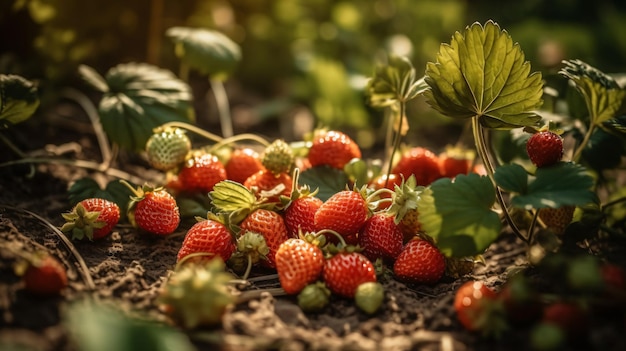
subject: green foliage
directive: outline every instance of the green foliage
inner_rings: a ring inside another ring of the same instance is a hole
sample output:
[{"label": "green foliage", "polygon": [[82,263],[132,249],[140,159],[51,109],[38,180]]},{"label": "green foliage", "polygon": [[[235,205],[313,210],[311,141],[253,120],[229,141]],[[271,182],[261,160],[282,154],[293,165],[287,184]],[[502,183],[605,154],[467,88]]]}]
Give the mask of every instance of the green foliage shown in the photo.
[{"label": "green foliage", "polygon": [[0,128],[6,128],[10,126],[21,122],[31,117],[38,107],[40,102],[38,97],[36,84],[18,75],[8,75],[0,74]]},{"label": "green foliage", "polygon": [[130,351],[163,351],[170,350],[191,351],[196,349],[184,334],[171,327],[136,317],[132,317],[126,312],[105,304],[88,301],[80,301],[72,304],[65,310],[64,321],[76,345],[83,351],[103,351],[107,350]]},{"label": "green foliage", "polygon": [[577,89],[583,97],[587,106],[591,125],[597,126],[613,118],[620,109],[626,100],[626,90],[620,88],[612,78],[578,60],[566,61],[566,67],[559,72],[574,83]]},{"label": "green foliage", "polygon": [[331,197],[334,194],[340,191],[345,190],[349,182],[348,176],[343,171],[326,166],[317,166],[308,169],[301,173],[299,179],[299,186],[308,185],[310,189],[318,189],[317,197],[324,201]]},{"label": "green foliage", "polygon": [[419,219],[423,230],[436,240],[438,248],[447,256],[452,257],[474,256],[482,253],[500,234],[501,224],[498,214],[491,209],[495,201],[495,189],[491,181],[488,177],[471,174],[457,176],[454,182],[448,178],[443,178],[434,182],[420,194],[418,202]]},{"label": "green foliage", "polygon": [[530,73],[530,64],[524,61],[524,55],[518,44],[514,44],[510,36],[491,20],[483,26],[476,22],[465,29],[464,33],[456,32],[450,44],[442,44],[435,63],[427,63],[425,82],[431,87],[425,93],[429,104],[438,111],[448,116],[460,119],[477,117],[484,127],[496,129],[508,129],[536,125],[541,118],[530,110],[540,107],[543,87],[540,73]]},{"label": "green foliage", "polygon": [[205,75],[209,75],[214,79],[226,79],[233,71],[241,59],[241,50],[237,43],[218,31],[181,27],[174,27],[167,30],[166,34],[176,45],[176,53],[183,63]]},{"label": "green foliage", "polygon": [[366,90],[368,94],[370,105],[377,107],[386,107],[394,104],[400,101],[406,102],[414,98],[426,90],[427,86],[423,78],[418,79],[414,68],[411,62],[405,57],[395,56],[397,55],[390,55],[386,64],[377,66],[373,77],[368,83]]},{"label": "green foliage", "polygon": [[561,162],[553,166],[538,168],[534,176],[529,174],[522,166],[515,164],[505,165],[497,168],[494,176],[498,186],[514,194],[511,200],[511,206],[527,209],[556,208],[567,205],[580,206],[597,202],[597,196],[592,190],[594,180],[583,166],[570,162]]},{"label": "green foliage", "polygon": [[147,141],[153,133],[153,129],[165,123],[173,121],[181,121],[186,122],[195,120],[192,105],[193,96],[188,85],[179,79],[169,71],[147,64],[129,63],[116,65],[108,71],[105,78],[99,77],[95,71],[84,66],[80,69],[84,78],[96,88],[104,93],[99,105],[100,118],[104,130],[108,137],[123,148],[133,151],[139,151],[144,149]]}]

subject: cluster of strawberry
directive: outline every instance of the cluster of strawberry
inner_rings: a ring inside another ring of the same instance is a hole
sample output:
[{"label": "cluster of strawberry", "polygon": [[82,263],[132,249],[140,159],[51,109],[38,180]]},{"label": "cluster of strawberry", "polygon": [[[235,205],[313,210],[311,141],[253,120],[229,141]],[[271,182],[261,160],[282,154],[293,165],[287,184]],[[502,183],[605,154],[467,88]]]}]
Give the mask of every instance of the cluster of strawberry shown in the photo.
[{"label": "cluster of strawberry", "polygon": [[479,281],[468,281],[460,285],[455,294],[454,307],[458,320],[467,330],[491,337],[500,337],[510,330],[527,330],[529,334],[529,343],[532,348],[538,350],[550,350],[576,348],[585,349],[590,336],[589,327],[593,318],[591,312],[606,318],[623,318],[623,309],[610,307],[614,301],[621,304],[626,293],[626,275],[622,267],[609,263],[602,263],[592,266],[597,278],[593,283],[581,284],[577,282],[563,282],[570,290],[569,298],[557,298],[553,295],[542,293],[533,281],[522,273],[514,275],[496,291]]},{"label": "cluster of strawberry", "polygon": [[[206,167],[201,175],[199,166],[193,167],[196,176],[185,175],[191,168],[188,164],[178,172],[176,187],[178,191],[190,191],[189,187],[177,182],[187,179],[222,179],[201,190],[208,191],[214,210],[188,230],[178,254],[179,263],[194,254],[194,260],[219,257],[233,268],[259,264],[277,271],[282,289],[288,294],[298,294],[301,306],[306,310],[318,309],[331,293],[341,297],[354,298],[364,311],[375,311],[382,301],[382,286],[377,284],[376,263],[380,262],[382,267],[390,267],[397,279],[408,283],[433,284],[440,280],[446,269],[446,260],[431,238],[420,231],[416,200],[419,195],[419,188],[439,178],[469,172],[472,159],[465,157],[439,156],[424,148],[413,148],[404,153],[395,166],[387,184],[378,178],[359,188],[353,184],[323,201],[306,185],[298,186],[298,173],[313,167],[328,167],[341,170],[350,162],[361,157],[361,150],[350,137],[340,131],[323,131],[315,135],[304,157],[295,157],[290,147],[283,140],[276,140],[260,154],[248,149],[234,150],[218,172],[215,167]],[[379,296],[375,304],[362,302],[372,300],[371,295]]]}]

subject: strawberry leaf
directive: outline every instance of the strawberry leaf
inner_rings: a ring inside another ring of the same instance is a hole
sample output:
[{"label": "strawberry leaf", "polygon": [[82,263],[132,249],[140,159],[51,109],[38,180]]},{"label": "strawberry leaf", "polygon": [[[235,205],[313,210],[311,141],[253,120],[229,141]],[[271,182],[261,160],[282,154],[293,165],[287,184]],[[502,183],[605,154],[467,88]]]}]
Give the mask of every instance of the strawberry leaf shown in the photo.
[{"label": "strawberry leaf", "polygon": [[[580,206],[598,201],[596,195],[591,189],[594,185],[594,181],[585,168],[579,164],[568,162],[560,162],[553,166],[538,168],[534,176],[527,174],[524,182],[522,172],[526,173],[521,166],[512,164],[498,167],[494,175],[497,184],[504,189],[512,193],[511,206],[526,209],[555,208],[567,205]],[[517,181],[512,181],[508,178],[515,178]]]},{"label": "strawberry leaf", "polygon": [[40,103],[37,93],[37,89],[36,85],[20,76],[14,75],[8,75],[0,74],[0,127],[7,127],[21,122],[30,118],[38,107]]},{"label": "strawberry leaf", "polygon": [[253,205],[257,202],[256,196],[248,189],[241,184],[230,180],[223,180],[214,185],[213,189],[209,194],[213,205],[220,211],[227,212],[239,211],[245,209],[251,209]]},{"label": "strawberry leaf", "polygon": [[299,179],[299,186],[308,185],[310,189],[318,189],[317,197],[324,201],[325,201],[336,193],[345,189],[349,182],[348,176],[343,171],[326,166],[317,166],[308,169],[301,173]]},{"label": "strawberry leaf", "polygon": [[421,193],[418,203],[419,219],[423,230],[436,240],[438,248],[448,257],[457,257],[472,256],[482,253],[499,235],[501,228],[501,224],[498,214],[492,209],[495,199],[495,190],[491,181],[488,177],[472,174],[456,176],[454,182],[448,178],[439,179],[433,183]]},{"label": "strawberry leaf", "polygon": [[478,117],[484,127],[496,129],[509,129],[537,124],[542,118],[530,110],[538,108],[542,102],[543,87],[541,74],[537,72],[530,74],[530,63],[525,61],[523,52],[517,43],[514,43],[508,33],[500,29],[499,24],[489,21],[483,26],[477,22],[467,27],[464,33],[455,33],[450,44],[442,44],[435,63],[427,63],[425,80],[430,88],[424,92],[428,103],[439,112],[450,117],[460,119]]},{"label": "strawberry leaf", "polygon": [[219,78],[224,79],[233,71],[241,59],[241,49],[236,43],[226,36],[219,32],[210,30],[180,27],[174,27],[167,30],[166,34],[176,45],[176,53],[179,58],[190,67],[199,71],[200,73]]},{"label": "strawberry leaf", "polygon": [[[99,110],[102,126],[107,136],[121,147],[133,151],[143,150],[147,141],[152,134],[154,128],[171,121],[193,121],[194,117],[192,102],[192,94],[189,86],[169,71],[147,64],[128,63],[116,66],[109,70],[106,75],[107,89],[99,105]],[[81,72],[86,80],[91,80],[90,75],[91,70],[83,68]],[[96,83],[99,90],[105,88]]]},{"label": "strawberry leaf", "polygon": [[387,63],[376,67],[374,76],[368,83],[366,90],[369,96],[370,105],[377,107],[386,107],[394,104],[399,101],[409,101],[426,90],[427,86],[423,78],[417,79],[415,70],[412,64],[407,58],[394,55],[390,55]]},{"label": "strawberry leaf", "polygon": [[[591,125],[599,125],[613,118],[623,105],[626,100],[626,90],[618,87],[607,87],[603,81],[596,81],[587,75],[579,75],[567,67],[559,72],[574,83],[576,88],[582,96],[585,101],[589,115]],[[608,86],[614,86],[609,84]]]}]

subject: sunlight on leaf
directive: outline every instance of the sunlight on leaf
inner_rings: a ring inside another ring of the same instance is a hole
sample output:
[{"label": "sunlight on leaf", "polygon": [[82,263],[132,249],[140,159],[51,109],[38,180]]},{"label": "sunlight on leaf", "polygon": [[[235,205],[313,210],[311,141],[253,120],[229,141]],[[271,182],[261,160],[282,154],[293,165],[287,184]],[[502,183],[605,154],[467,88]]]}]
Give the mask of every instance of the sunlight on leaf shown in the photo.
[{"label": "sunlight on leaf", "polygon": [[620,109],[626,100],[626,90],[619,88],[607,88],[602,83],[598,82],[587,76],[580,76],[573,74],[566,69],[559,72],[567,77],[575,84],[576,88],[583,97],[587,107],[591,125],[599,125],[615,117],[615,115]]},{"label": "sunlight on leaf", "polygon": [[534,176],[527,174],[520,165],[508,165],[499,167],[494,175],[498,185],[513,194],[511,201],[511,206],[525,209],[556,208],[567,205],[580,206],[598,201],[596,194],[591,190],[594,184],[594,180],[585,168],[578,164],[570,162],[561,162],[553,166],[538,168]]},{"label": "sunlight on leaf", "polygon": [[394,104],[400,101],[406,102],[414,98],[426,90],[427,86],[423,78],[417,79],[414,67],[407,58],[394,55],[390,55],[386,64],[381,64],[376,67],[374,76],[368,83],[366,90],[369,97],[369,102],[371,106],[378,107],[386,107]]},{"label": "sunlight on leaf", "polygon": [[463,119],[477,116],[484,127],[498,129],[509,129],[518,127],[536,125],[542,118],[531,111],[542,105],[543,84],[541,74],[537,72],[530,74],[530,63],[525,61],[523,52],[517,43],[513,42],[509,34],[492,21],[488,21],[484,26],[478,23],[471,24],[463,33],[456,32],[450,44],[442,44],[435,63],[427,63],[425,80],[430,88],[424,92],[428,103],[436,110],[449,117]]},{"label": "sunlight on leaf", "polygon": [[18,75],[8,75],[0,74],[0,127],[7,127],[21,122],[31,117],[38,107],[40,103],[38,95],[37,86],[32,82]]},{"label": "sunlight on leaf", "polygon": [[492,208],[495,201],[495,190],[491,181],[488,177],[471,174],[457,176],[454,181],[448,178],[437,180],[422,192],[418,201],[419,218],[423,230],[437,241],[437,246],[446,256],[453,257],[473,256],[482,253],[499,235],[501,228],[501,223],[498,215]]},{"label": "sunlight on leaf", "polygon": [[178,27],[174,27],[167,30],[166,34],[176,45],[176,53],[178,57],[192,68],[198,70],[200,73],[208,75],[218,79],[226,79],[236,67],[241,59],[241,50],[238,44],[220,32],[205,29]]},{"label": "sunlight on leaf", "polygon": [[[194,112],[192,104],[193,97],[189,86],[169,71],[148,64],[134,63],[128,63],[118,65],[110,69],[105,76],[106,92],[103,96],[99,106],[100,117],[103,129],[112,142],[117,143],[120,147],[133,151],[143,150],[148,139],[153,134],[153,129],[167,122],[176,121],[189,122],[194,120]],[[98,89],[102,90],[101,82],[88,74],[85,79],[90,80]],[[87,73],[92,70],[83,69],[80,73]]]}]

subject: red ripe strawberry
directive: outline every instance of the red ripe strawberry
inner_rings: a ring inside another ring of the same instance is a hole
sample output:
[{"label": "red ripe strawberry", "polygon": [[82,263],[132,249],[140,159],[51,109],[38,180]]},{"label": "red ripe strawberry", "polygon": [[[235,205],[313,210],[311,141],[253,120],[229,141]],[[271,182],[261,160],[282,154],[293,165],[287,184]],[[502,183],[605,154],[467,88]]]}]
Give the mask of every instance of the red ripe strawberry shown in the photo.
[{"label": "red ripe strawberry", "polygon": [[178,174],[178,179],[183,191],[190,192],[200,192],[207,193],[211,191],[216,183],[226,179],[226,171],[223,165],[216,156],[206,153],[198,152],[186,161],[184,167],[181,168]]},{"label": "red ripe strawberry", "polygon": [[326,285],[333,293],[343,297],[353,298],[359,285],[363,283],[377,281],[374,265],[363,255],[357,252],[340,252],[325,261],[322,275]]},{"label": "red ripe strawberry", "polygon": [[421,147],[414,147],[404,153],[396,165],[392,169],[392,173],[400,174],[407,180],[411,174],[415,175],[416,183],[419,186],[428,186],[434,181],[442,177],[440,169],[438,156],[428,149]]},{"label": "red ripe strawberry", "polygon": [[[247,188],[253,190],[257,195],[257,197],[267,197],[267,202],[280,202],[280,195],[289,196],[292,188],[292,179],[289,174],[283,173],[276,175],[264,168],[251,176],[242,184]],[[282,190],[277,187],[281,186]]]},{"label": "red ripe strawberry", "polygon": [[124,182],[133,192],[129,206],[129,217],[134,225],[150,233],[160,235],[169,235],[177,228],[180,222],[180,213],[175,199],[172,195],[162,188],[154,188],[146,186],[135,189],[128,183]]},{"label": "red ripe strawberry", "polygon": [[259,154],[251,148],[244,148],[242,149],[235,149],[232,153],[225,167],[227,178],[236,182],[243,184],[249,176],[263,169],[263,167],[261,163]]},{"label": "red ripe strawberry", "polygon": [[407,243],[395,261],[393,268],[394,273],[399,280],[410,283],[429,284],[436,283],[444,274],[446,265],[444,256],[437,248],[426,240],[418,239],[413,239]]},{"label": "red ripe strawberry", "polygon": [[552,303],[544,308],[542,322],[545,323],[554,325],[560,328],[566,335],[569,341],[579,341],[585,338],[587,334],[589,321],[586,311],[581,307],[574,303],[561,301]]},{"label": "red ripe strawberry", "polygon": [[526,149],[531,162],[538,167],[543,167],[552,165],[560,161],[563,155],[563,139],[557,134],[550,131],[542,131],[532,135],[527,142]]},{"label": "red ripe strawberry", "polygon": [[494,291],[479,281],[468,281],[459,287],[455,293],[454,308],[459,321],[468,331],[477,331],[486,327],[479,322],[487,320],[482,317],[484,313],[488,313],[488,305],[496,299],[497,295]]},{"label": "red ripe strawberry", "polygon": [[[370,181],[369,186],[375,191],[381,189],[388,189],[393,191],[396,186],[401,186],[402,182],[402,176],[393,173],[388,175],[384,174],[374,178]],[[376,208],[376,210],[380,210],[388,208],[391,204],[391,202],[381,202]],[[378,196],[382,199],[391,198],[391,193],[383,192]]]},{"label": "red ripe strawberry", "polygon": [[324,202],[315,196],[304,196],[296,199],[291,202],[284,212],[284,219],[290,237],[298,237],[299,230],[303,233],[311,233],[315,232],[315,224],[314,222],[315,214]]},{"label": "red ripe strawberry", "polygon": [[262,235],[265,239],[270,252],[267,255],[267,264],[272,268],[276,267],[275,256],[278,249],[282,243],[289,239],[287,229],[281,215],[274,211],[263,209],[257,209],[248,215],[240,224],[241,234],[242,236],[247,230]]},{"label": "red ripe strawberry", "polygon": [[[340,234],[347,241],[351,241],[348,239],[356,239],[356,235],[368,218],[369,212],[367,203],[363,195],[360,191],[352,190],[345,190],[334,194],[322,204],[315,214],[314,219],[314,223],[316,231],[320,231],[325,229],[332,230]],[[331,236],[329,238],[332,242],[335,238]]]},{"label": "red ripe strawberry", "polygon": [[188,230],[177,256],[177,261],[181,260],[190,254],[197,253],[205,253],[212,254],[205,257],[208,260],[218,255],[225,263],[235,251],[235,245],[232,234],[225,225],[213,219],[206,219],[196,223]]},{"label": "red ripe strawberry", "polygon": [[348,162],[354,158],[361,158],[362,155],[359,146],[347,135],[338,131],[327,131],[313,140],[308,156],[311,166],[316,166],[327,165],[334,168],[343,169]]},{"label": "red ripe strawberry", "polygon": [[368,219],[361,229],[358,238],[359,246],[363,248],[362,253],[371,260],[374,261],[379,258],[386,260],[392,260],[396,259],[402,250],[403,246],[403,233],[399,227],[394,221],[394,216],[384,212],[378,212]]},{"label": "red ripe strawberry", "polygon": [[453,178],[460,174],[469,174],[474,156],[473,152],[454,147],[448,147],[445,152],[441,153],[438,158],[440,163],[441,175],[443,177]]},{"label": "red ripe strawberry", "polygon": [[25,284],[25,289],[33,294],[42,295],[54,295],[58,294],[68,285],[68,281],[66,271],[62,264],[57,259],[50,255],[45,254],[43,255],[34,257],[30,260],[26,269],[22,277]]},{"label": "red ripe strawberry", "polygon": [[287,294],[297,294],[309,284],[317,280],[321,273],[324,266],[324,259],[322,250],[314,244],[300,238],[291,238],[281,244],[276,252],[275,259],[276,268],[281,286]]},{"label": "red ripe strawberry", "polygon": [[90,240],[103,238],[109,234],[119,221],[120,217],[120,208],[116,203],[102,198],[90,198],[82,201],[77,204],[70,213],[61,214],[67,222],[62,226],[61,231],[72,234],[72,239],[82,239],[86,237]]}]

